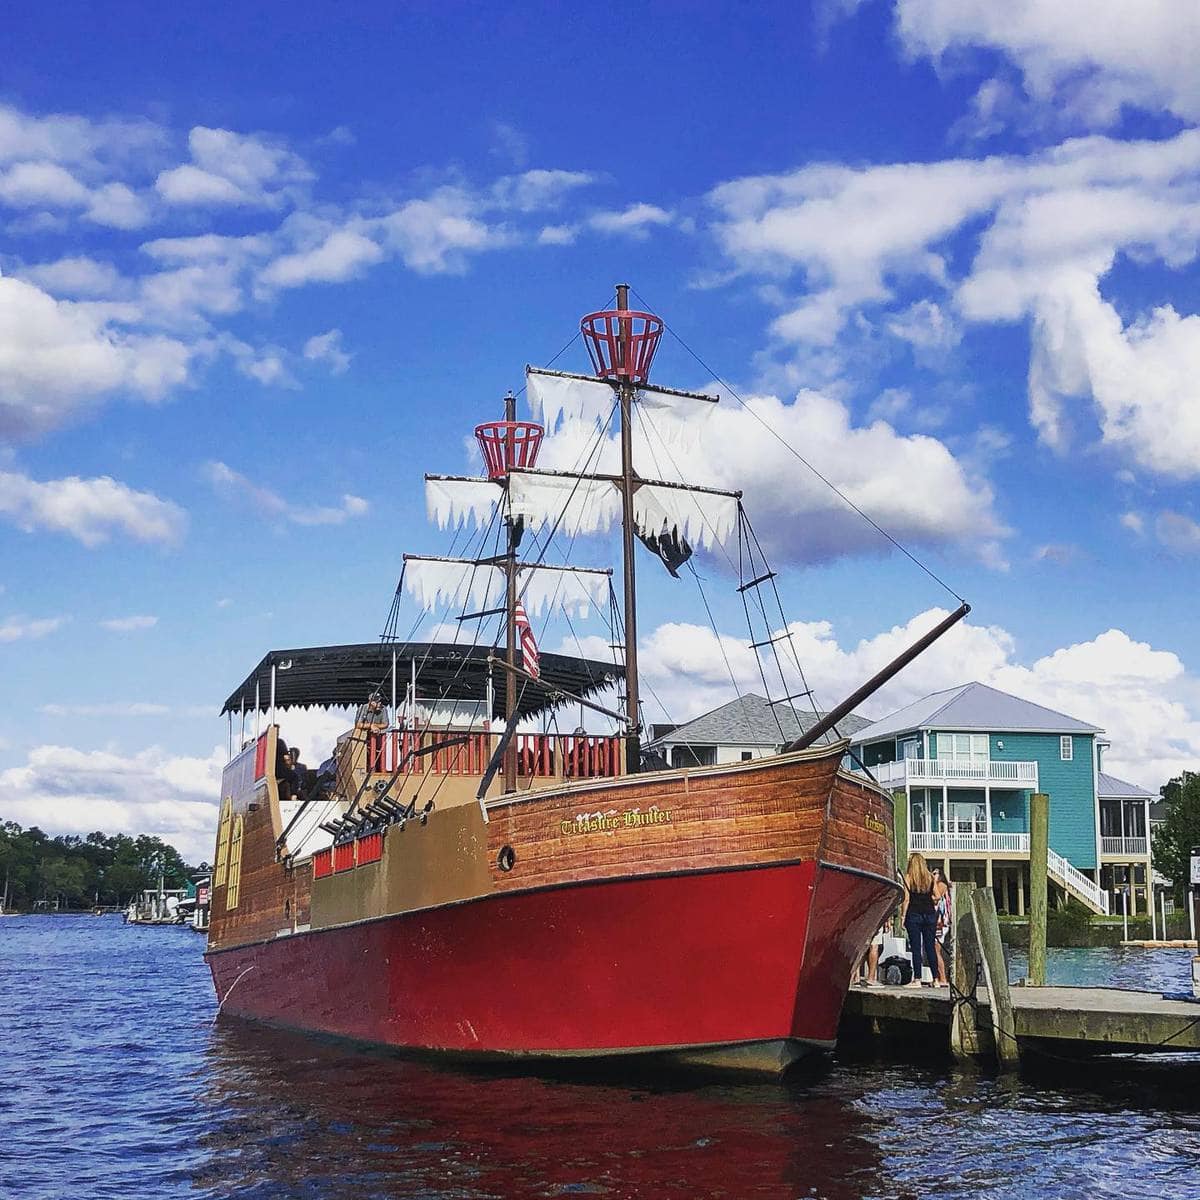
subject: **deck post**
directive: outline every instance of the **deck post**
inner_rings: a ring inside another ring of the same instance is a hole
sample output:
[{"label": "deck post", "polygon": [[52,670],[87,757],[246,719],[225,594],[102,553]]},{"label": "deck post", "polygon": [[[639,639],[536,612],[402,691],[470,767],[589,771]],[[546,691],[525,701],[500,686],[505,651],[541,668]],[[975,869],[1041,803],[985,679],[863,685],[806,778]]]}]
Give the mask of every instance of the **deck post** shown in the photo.
[{"label": "deck post", "polygon": [[[953,883],[951,887],[951,905],[954,916],[954,928],[952,982],[957,995],[974,998],[980,961],[980,950],[975,931],[972,898],[975,888],[975,883]],[[958,1003],[952,1011],[950,1034],[950,1047],[955,1060],[978,1059],[981,1055],[980,1035],[974,1007],[966,1003]]]},{"label": "deck post", "polygon": [[1015,1028],[1015,1019],[997,913],[992,893],[985,889],[974,889],[971,896],[971,906],[975,934],[980,950],[980,956],[989,997],[997,1061],[1002,1070],[1013,1069],[1019,1065],[1020,1057]]},{"label": "deck post", "polygon": [[1028,976],[1031,986],[1045,986],[1046,980],[1047,894],[1049,795],[1042,792],[1032,793],[1030,800],[1030,884],[1029,965]]}]

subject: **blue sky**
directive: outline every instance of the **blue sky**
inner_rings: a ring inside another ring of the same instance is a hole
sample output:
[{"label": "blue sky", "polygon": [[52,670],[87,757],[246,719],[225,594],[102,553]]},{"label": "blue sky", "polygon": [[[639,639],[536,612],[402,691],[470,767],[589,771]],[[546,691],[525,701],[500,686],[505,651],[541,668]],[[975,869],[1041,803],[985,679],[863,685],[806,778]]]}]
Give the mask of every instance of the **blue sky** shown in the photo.
[{"label": "blue sky", "polygon": [[[208,5],[187,12],[85,4],[9,10],[0,106],[0,815],[54,829],[125,828],[163,833],[205,857],[224,736],[218,703],[269,647],[374,639],[382,629],[404,550],[444,550],[446,538],[425,522],[421,472],[475,470],[464,439],[532,363],[546,362],[625,279],[742,398],[975,605],[969,624],[879,698],[873,711],[979,677],[1107,728],[1113,769],[1154,788],[1200,752],[1199,647],[1191,601],[1200,551],[1197,250],[1200,237],[1200,14],[1190,2],[1147,4],[1131,29],[1118,2],[1012,4],[1001,21],[985,0],[842,0],[817,6],[610,6],[602,12],[436,6]],[[705,481],[739,487],[783,577],[786,609],[820,697],[831,702],[928,624],[950,597],[851,517],[728,396],[687,467]],[[693,716],[730,693],[726,657],[744,687],[757,682],[740,610],[719,554],[698,559],[727,649],[723,658],[693,590],[643,562],[643,663],[671,717]],[[678,341],[665,341],[654,377],[685,388],[715,386]],[[318,722],[296,732],[315,747],[332,729]],[[555,365],[584,369],[578,343]],[[613,547],[597,538],[587,554],[602,563]]]}]

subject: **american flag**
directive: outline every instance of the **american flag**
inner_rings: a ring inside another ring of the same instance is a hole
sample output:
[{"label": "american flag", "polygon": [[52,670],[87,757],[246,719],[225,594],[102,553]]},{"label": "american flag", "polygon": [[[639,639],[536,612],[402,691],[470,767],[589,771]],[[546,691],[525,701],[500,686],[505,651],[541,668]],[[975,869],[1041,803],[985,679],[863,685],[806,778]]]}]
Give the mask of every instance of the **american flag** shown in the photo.
[{"label": "american flag", "polygon": [[535,637],[523,605],[519,600],[515,607],[514,614],[516,630],[521,648],[523,665],[526,672],[534,678],[538,678],[540,674],[539,656]]}]

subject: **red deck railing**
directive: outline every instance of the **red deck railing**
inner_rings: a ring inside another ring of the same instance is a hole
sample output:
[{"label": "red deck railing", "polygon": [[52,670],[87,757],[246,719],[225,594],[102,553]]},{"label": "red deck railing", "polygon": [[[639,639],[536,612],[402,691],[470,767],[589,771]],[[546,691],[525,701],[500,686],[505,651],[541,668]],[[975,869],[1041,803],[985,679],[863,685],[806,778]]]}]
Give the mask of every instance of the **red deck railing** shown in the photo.
[{"label": "red deck railing", "polygon": [[[604,778],[617,775],[620,768],[620,738],[612,736],[539,734],[515,735],[518,777]],[[469,734],[465,743],[450,746],[410,759],[406,769],[418,774],[481,776],[485,771],[499,735],[488,733]],[[452,731],[388,731],[369,735],[366,765],[369,772],[391,774],[410,752],[459,737]]]}]

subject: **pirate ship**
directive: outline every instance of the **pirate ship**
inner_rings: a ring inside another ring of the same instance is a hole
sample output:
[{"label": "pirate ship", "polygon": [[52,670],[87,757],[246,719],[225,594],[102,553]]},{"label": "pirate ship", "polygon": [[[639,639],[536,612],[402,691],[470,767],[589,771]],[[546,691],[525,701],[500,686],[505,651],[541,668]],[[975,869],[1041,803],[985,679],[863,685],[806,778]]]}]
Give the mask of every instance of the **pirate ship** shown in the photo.
[{"label": "pirate ship", "polygon": [[[967,611],[965,605],[857,691],[768,758],[676,768],[643,756],[638,663],[636,551],[640,539],[675,575],[699,546],[718,547],[746,522],[739,493],[649,475],[635,449],[638,432],[653,431],[667,455],[715,398],[651,384],[648,376],[664,327],[658,316],[631,309],[623,285],[614,308],[582,318],[593,374],[527,368],[528,399],[541,422],[519,420],[511,393],[503,419],[476,428],[485,476],[426,476],[430,516],[476,538],[465,557],[407,556],[386,633],[379,644],[271,651],[227,700],[223,711],[255,726],[223,772],[207,957],[223,1013],[423,1052],[533,1058],[657,1055],[688,1064],[777,1073],[805,1051],[832,1046],[852,962],[897,897],[890,796],[845,768],[838,721]],[[297,707],[359,705],[372,693],[379,697],[341,738],[317,780],[280,766],[287,713]],[[608,607],[612,657],[539,653],[531,619],[558,610],[567,618]],[[496,624],[495,640],[413,642],[399,635],[399,612],[409,596],[424,609],[457,606],[460,626]],[[608,570],[548,562],[549,547],[619,524],[622,564],[620,598]],[[592,431],[570,471],[538,468],[545,431],[569,419]],[[777,593],[774,574],[753,548],[739,555],[741,596]],[[787,623],[768,623],[754,650],[778,661]],[[560,732],[554,716],[566,706],[602,726]],[[605,447],[619,453],[619,469],[599,471]]]}]

